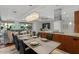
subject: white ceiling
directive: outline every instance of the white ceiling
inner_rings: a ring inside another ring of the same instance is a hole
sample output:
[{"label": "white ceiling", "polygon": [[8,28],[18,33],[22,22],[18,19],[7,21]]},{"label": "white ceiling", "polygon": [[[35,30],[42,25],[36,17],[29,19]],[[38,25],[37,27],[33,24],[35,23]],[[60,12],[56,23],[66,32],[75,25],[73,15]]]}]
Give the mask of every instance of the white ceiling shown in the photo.
[{"label": "white ceiling", "polygon": [[[14,21],[16,20],[16,21],[19,21],[26,18],[25,17],[34,12],[38,12],[40,14],[40,16],[42,19],[45,18],[46,21],[46,18],[54,19],[54,9],[56,9],[56,8],[62,8],[63,9],[63,12],[68,12],[69,13],[71,11],[71,8],[73,10],[73,9],[79,9],[78,7],[79,7],[79,5],[76,6],[73,6],[74,5],[70,6],[68,5],[68,6],[65,6],[65,5],[63,6],[63,5],[33,5],[33,6],[28,6],[28,5],[0,5],[0,14],[2,18],[2,20],[13,20]],[[67,9],[68,11],[65,11]],[[15,13],[16,10],[16,13]],[[68,11],[69,11],[69,12]]]},{"label": "white ceiling", "polygon": [[26,14],[27,14],[32,10],[38,7],[39,6],[33,5],[34,6],[22,5],[0,5],[0,14],[2,18],[2,20],[19,20],[24,18],[22,17]]},{"label": "white ceiling", "polygon": [[[20,20],[20,19],[24,19],[26,16],[35,11],[35,12],[38,12],[40,14],[40,16],[42,16],[42,17],[45,16],[45,17],[48,16],[49,17],[53,16],[51,15],[52,14],[51,12],[53,12],[53,10],[55,7],[58,7],[56,5],[32,5],[32,6],[29,6],[29,5],[0,5],[0,14],[2,18],[2,20]],[[16,13],[14,13],[16,11]],[[48,13],[48,12],[50,12]],[[58,6],[59,7],[59,6]]]}]

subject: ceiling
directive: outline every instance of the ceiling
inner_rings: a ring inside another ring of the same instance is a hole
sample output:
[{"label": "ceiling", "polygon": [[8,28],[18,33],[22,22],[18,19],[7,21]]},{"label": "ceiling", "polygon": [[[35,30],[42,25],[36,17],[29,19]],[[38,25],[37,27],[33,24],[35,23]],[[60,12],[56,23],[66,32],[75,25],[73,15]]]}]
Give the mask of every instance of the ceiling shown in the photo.
[{"label": "ceiling", "polygon": [[[40,16],[43,17],[48,17],[46,16],[51,17],[52,15],[51,14],[53,13],[50,13],[54,11],[52,11],[56,6],[57,8],[57,5],[0,5],[0,15],[2,18],[2,20],[10,20],[8,21],[13,20],[17,20],[18,21],[23,19],[30,14],[35,11],[36,12],[40,13]],[[60,6],[58,6],[58,7],[59,7]],[[48,12],[49,12],[49,13],[48,14]]]},{"label": "ceiling", "polygon": [[34,9],[38,7],[37,5],[32,5],[34,6],[30,5],[0,5],[0,15],[2,18],[2,20],[15,20],[19,21],[19,20],[24,18],[22,17],[26,14],[27,14]]},{"label": "ceiling", "polygon": [[[46,22],[46,18],[48,20],[48,17],[49,19],[54,19],[54,9],[56,9],[56,8],[62,8],[63,9],[63,13],[65,11],[69,13],[71,11],[71,9],[73,10],[73,9],[79,9],[78,7],[79,7],[79,5],[78,6],[70,6],[68,5],[67,7],[66,5],[0,5],[0,16],[1,16],[2,20],[7,20],[7,21],[20,21],[20,20],[23,21],[23,19],[25,19],[25,17],[26,17],[32,13],[34,12],[38,12],[40,16],[40,19],[43,20],[45,19]],[[70,10],[69,12],[67,10]],[[66,10],[66,9],[68,9]],[[72,7],[72,8],[71,7]]]}]

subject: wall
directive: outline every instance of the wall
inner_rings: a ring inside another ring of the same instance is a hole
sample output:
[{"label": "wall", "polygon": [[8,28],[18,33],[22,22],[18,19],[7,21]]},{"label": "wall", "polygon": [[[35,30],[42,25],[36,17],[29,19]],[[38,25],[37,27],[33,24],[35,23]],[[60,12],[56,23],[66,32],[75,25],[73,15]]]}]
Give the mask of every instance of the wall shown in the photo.
[{"label": "wall", "polygon": [[37,22],[33,22],[32,27],[32,31],[34,31],[39,32],[42,27],[42,24],[45,23],[50,23],[50,30],[48,31],[53,31],[53,21],[35,21]]},{"label": "wall", "polygon": [[57,32],[55,31],[60,32],[61,32],[61,21],[55,21],[54,24],[54,32]]},{"label": "wall", "polygon": [[[44,6],[43,6],[40,8],[36,10],[35,11],[39,13],[40,17],[40,19],[38,21],[34,22],[33,23],[33,27],[32,25],[33,28],[32,29],[38,32],[38,30],[39,32],[41,27],[42,29],[42,24],[45,23],[50,23],[50,27],[51,26],[49,31],[53,31],[53,18],[54,20],[53,12],[53,8],[56,6],[50,6],[46,5]],[[48,19],[46,19],[47,17]],[[49,18],[50,18],[51,19],[49,19]]]},{"label": "wall", "polygon": [[41,22],[33,22],[32,25],[32,31],[36,31],[36,32],[40,31],[41,26],[42,26]]},{"label": "wall", "polygon": [[[56,26],[57,28],[61,29],[62,32],[74,32],[74,13],[76,11],[79,10],[79,6],[78,5],[68,5],[66,6],[65,5],[60,7],[58,6],[60,8],[62,9],[62,21],[61,24],[63,24],[60,26],[60,25],[58,25]],[[44,7],[38,10],[36,10],[40,14],[41,17],[48,17],[48,18],[52,18],[52,20],[51,20],[50,23],[52,24],[52,27],[51,27],[52,28],[51,31],[53,31],[53,21],[52,21],[53,19],[56,20],[54,19],[54,9],[56,9],[56,7],[48,6],[47,7]],[[38,21],[36,25],[38,26],[36,28],[38,28],[39,22]],[[47,22],[42,20],[42,19],[40,25],[42,24],[42,22]],[[62,28],[61,27],[62,26]],[[51,21],[52,21],[52,22]],[[63,26],[62,26],[63,25]],[[41,26],[40,26],[41,27]]]},{"label": "wall", "polygon": [[[64,23],[64,28],[65,27],[67,27],[62,29],[63,31],[64,32],[74,32],[74,12],[78,10],[79,10],[79,6],[77,5],[67,5],[69,6],[64,6],[62,9],[62,16],[63,22],[62,23]],[[70,24],[71,21],[72,24]],[[63,25],[63,24],[62,24],[62,25]]]}]

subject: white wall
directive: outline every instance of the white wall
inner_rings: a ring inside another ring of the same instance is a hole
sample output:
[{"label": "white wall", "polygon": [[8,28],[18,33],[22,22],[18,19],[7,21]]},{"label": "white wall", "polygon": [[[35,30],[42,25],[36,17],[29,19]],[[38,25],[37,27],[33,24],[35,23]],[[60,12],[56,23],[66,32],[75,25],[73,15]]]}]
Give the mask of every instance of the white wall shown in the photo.
[{"label": "white wall", "polygon": [[[62,26],[62,29],[60,25],[58,25],[56,26],[56,29],[58,29],[61,30],[62,32],[74,32],[74,11],[76,11],[79,10],[79,6],[75,5],[74,7],[73,5],[69,5],[69,6],[61,6],[61,7],[58,7],[62,9],[62,19],[63,21],[60,23],[64,26]],[[54,19],[55,20],[54,18],[54,9],[57,9],[55,7],[52,7],[52,6],[48,6],[44,8],[41,8],[41,9],[37,10],[37,12],[40,14],[41,17],[48,17],[48,18],[52,18],[52,20]],[[41,21],[41,23],[37,22],[35,26],[37,26],[37,27],[35,27],[38,30],[38,26],[41,27],[41,24],[43,23],[43,21]],[[50,22],[52,25],[51,25],[52,26],[50,30],[53,31],[54,28],[53,28],[53,21],[52,22],[50,21]],[[72,24],[69,25],[70,21]],[[45,22],[45,21],[44,22]],[[40,25],[40,26],[39,25]]]},{"label": "white wall", "polygon": [[[42,28],[42,24],[45,23],[50,23],[50,30],[48,31],[53,31],[53,18],[54,20],[53,11],[54,13],[53,8],[55,8],[55,6],[51,6],[45,5],[47,6],[42,6],[42,7],[36,10],[35,11],[39,13],[40,17],[40,19],[38,21],[33,23],[33,28],[34,26],[33,30],[38,31],[40,31],[40,28]],[[42,17],[45,18],[51,18],[51,20],[49,19],[42,19]],[[35,26],[37,27],[34,27]]]},{"label": "white wall", "polygon": [[[72,5],[68,6],[64,6],[62,9],[62,19],[65,21],[63,23],[69,27],[66,28],[62,30],[65,32],[74,32],[74,12],[78,10],[79,10],[79,6],[75,5],[71,6]],[[70,22],[72,22],[72,25],[69,25]]]},{"label": "white wall", "polygon": [[39,32],[41,27],[42,27],[42,26],[41,22],[33,22],[32,25],[32,31],[34,31]]},{"label": "white wall", "polygon": [[62,32],[61,31],[61,21],[55,21],[54,24],[54,31]]},{"label": "white wall", "polygon": [[42,27],[42,24],[45,23],[50,23],[50,27],[49,31],[53,31],[53,21],[35,21],[37,22],[33,22],[32,27],[32,31],[34,31],[39,32]]}]

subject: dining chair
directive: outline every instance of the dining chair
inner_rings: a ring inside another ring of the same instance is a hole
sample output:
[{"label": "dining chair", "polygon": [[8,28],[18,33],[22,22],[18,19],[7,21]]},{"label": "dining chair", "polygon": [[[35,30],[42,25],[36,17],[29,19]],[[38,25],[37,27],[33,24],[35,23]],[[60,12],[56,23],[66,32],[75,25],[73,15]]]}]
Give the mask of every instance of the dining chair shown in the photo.
[{"label": "dining chair", "polygon": [[[18,45],[19,44],[18,41],[19,40],[17,36],[13,34],[12,33],[13,38],[13,42],[16,46],[16,44]],[[26,49],[28,47],[24,42],[23,44],[25,47]],[[16,42],[17,42],[18,43],[16,43]]]},{"label": "dining chair", "polygon": [[14,39],[14,43],[17,50],[19,51],[19,41],[16,35],[15,34],[13,41]]},{"label": "dining chair", "polygon": [[22,40],[19,40],[20,51],[19,49],[20,54],[35,54],[37,53],[32,50],[33,49],[27,48],[25,48],[25,47]]},{"label": "dining chair", "polygon": [[14,45],[15,43],[15,36],[12,32],[13,41],[12,41]]}]

